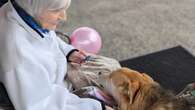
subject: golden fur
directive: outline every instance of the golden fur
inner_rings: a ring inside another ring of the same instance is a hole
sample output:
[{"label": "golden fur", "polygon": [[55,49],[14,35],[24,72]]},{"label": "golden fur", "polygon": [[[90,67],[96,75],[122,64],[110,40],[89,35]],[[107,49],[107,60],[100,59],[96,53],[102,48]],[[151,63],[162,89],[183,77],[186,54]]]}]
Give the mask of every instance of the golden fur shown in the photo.
[{"label": "golden fur", "polygon": [[115,71],[111,74],[107,80],[107,84],[109,81],[109,87],[105,88],[106,89],[110,89],[106,91],[108,91],[112,90],[112,92],[110,92],[113,96],[117,102],[120,110],[190,110],[189,106],[185,100],[177,99],[175,97],[171,92],[163,89],[158,83],[154,81],[151,77],[144,73],[140,73],[136,71],[131,70],[127,68],[123,68],[116,71]]}]

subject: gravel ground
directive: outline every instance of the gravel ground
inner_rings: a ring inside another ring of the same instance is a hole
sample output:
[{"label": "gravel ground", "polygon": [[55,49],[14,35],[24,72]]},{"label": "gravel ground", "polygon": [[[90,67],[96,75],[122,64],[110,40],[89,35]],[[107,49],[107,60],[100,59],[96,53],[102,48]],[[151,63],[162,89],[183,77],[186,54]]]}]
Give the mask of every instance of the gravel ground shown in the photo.
[{"label": "gravel ground", "polygon": [[72,4],[68,11],[68,20],[65,24],[61,25],[60,30],[66,32],[70,33],[77,28],[83,26],[88,26],[96,29],[100,33],[103,40],[103,46],[100,53],[102,55],[115,58],[119,60],[122,60],[139,56],[143,55],[164,49],[172,47],[177,45],[181,45],[194,54],[195,54],[195,0],[72,0]]}]

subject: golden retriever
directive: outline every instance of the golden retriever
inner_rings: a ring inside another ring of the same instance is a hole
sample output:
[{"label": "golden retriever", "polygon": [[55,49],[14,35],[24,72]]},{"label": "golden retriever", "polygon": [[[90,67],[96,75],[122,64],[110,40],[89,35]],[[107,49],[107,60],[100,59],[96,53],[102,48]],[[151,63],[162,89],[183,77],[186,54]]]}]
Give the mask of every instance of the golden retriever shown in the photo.
[{"label": "golden retriever", "polygon": [[136,71],[128,69],[129,68],[122,68],[115,71],[111,74],[108,76],[104,76],[104,78],[100,78],[101,80],[99,82],[106,91],[112,95],[118,104],[119,110],[190,110],[190,107],[186,101],[182,99],[178,99],[169,91],[164,89],[148,75],[144,73],[140,73]]}]

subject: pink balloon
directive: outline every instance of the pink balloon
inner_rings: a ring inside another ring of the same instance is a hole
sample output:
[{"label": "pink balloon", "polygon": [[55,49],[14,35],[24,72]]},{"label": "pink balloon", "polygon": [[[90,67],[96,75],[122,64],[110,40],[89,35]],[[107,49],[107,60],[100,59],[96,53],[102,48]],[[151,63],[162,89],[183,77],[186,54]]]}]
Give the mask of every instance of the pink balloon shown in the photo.
[{"label": "pink balloon", "polygon": [[102,43],[101,37],[100,37],[99,33],[95,30],[91,28],[87,27],[81,27],[77,29],[72,33],[71,37],[70,35],[71,43],[75,48],[83,50],[89,53],[92,53],[97,54],[99,51],[101,47]]}]

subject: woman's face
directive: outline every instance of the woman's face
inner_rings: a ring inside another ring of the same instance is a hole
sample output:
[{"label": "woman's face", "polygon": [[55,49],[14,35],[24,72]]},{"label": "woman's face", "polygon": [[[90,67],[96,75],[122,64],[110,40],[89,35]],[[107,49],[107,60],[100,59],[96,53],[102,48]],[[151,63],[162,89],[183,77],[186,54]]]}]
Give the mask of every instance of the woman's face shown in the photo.
[{"label": "woman's face", "polygon": [[63,20],[64,21],[68,20],[67,19],[66,10],[63,8],[55,10],[48,10],[42,11],[42,13],[36,17],[36,18],[40,24],[41,24],[42,28],[50,30],[55,30],[59,22]]}]

